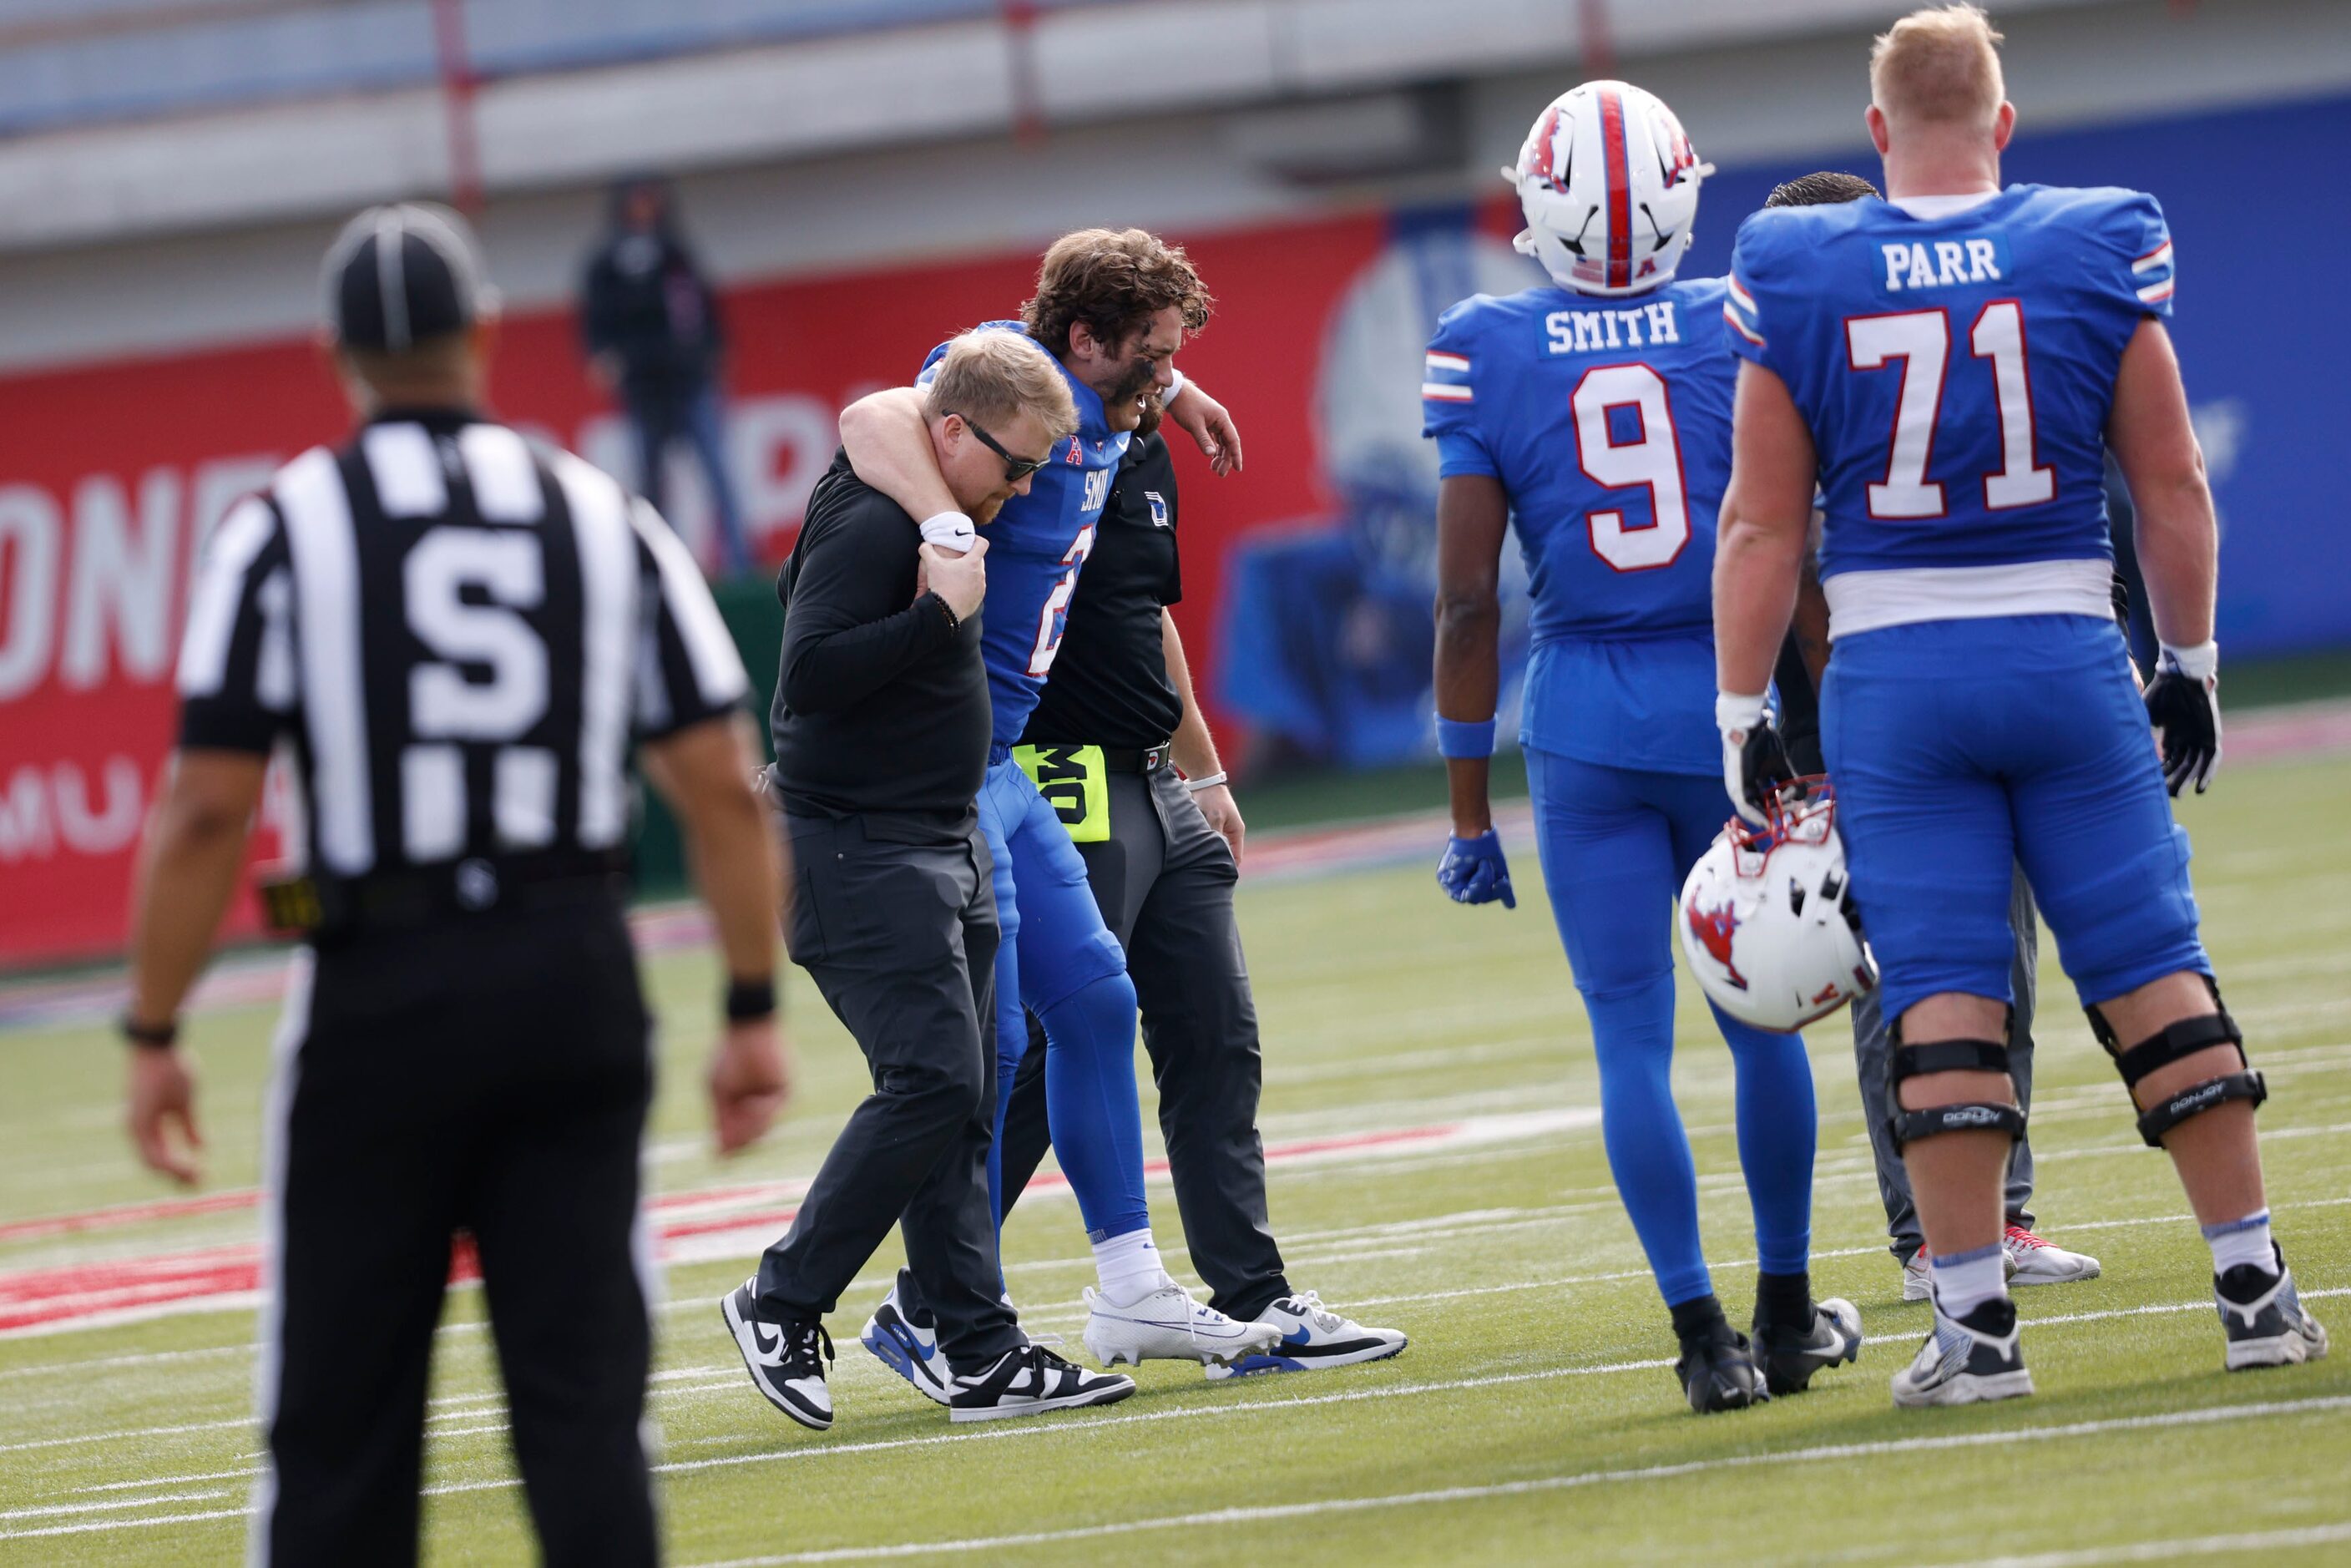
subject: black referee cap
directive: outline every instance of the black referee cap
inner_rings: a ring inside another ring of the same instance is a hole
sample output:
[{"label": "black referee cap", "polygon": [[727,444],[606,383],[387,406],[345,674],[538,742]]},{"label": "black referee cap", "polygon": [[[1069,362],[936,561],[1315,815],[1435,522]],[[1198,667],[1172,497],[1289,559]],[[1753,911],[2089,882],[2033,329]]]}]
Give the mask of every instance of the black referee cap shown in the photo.
[{"label": "black referee cap", "polygon": [[437,204],[403,203],[370,207],[349,221],[327,253],[322,271],[325,322],[336,341],[343,347],[397,353],[423,341],[465,329],[496,308],[496,297],[485,279],[477,242],[462,216]]}]

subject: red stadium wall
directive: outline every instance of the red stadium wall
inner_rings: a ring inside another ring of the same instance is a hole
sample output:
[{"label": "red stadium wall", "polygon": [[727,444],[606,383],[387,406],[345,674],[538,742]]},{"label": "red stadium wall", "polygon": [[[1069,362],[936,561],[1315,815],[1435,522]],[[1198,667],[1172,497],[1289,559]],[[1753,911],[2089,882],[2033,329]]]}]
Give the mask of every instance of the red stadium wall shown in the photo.
[{"label": "red stadium wall", "polygon": [[[134,846],[170,744],[172,670],[192,553],[228,505],[307,444],[340,438],[348,416],[319,352],[306,341],[278,342],[0,379],[0,964],[104,953],[121,944]],[[1382,251],[1390,225],[1376,214],[1205,236],[1189,246],[1221,303],[1209,329],[1180,361],[1232,408],[1245,435],[1246,473],[1218,481],[1179,437],[1187,598],[1179,612],[1203,692],[1213,695],[1214,631],[1228,542],[1254,528],[1326,517],[1332,503],[1318,464],[1311,413],[1326,319],[1346,282]],[[906,382],[929,347],[956,328],[1014,311],[1032,276],[1032,256],[1005,255],[967,262],[735,289],[727,298],[737,466],[771,559],[788,547],[806,490],[831,457],[836,409],[872,386]],[[597,455],[612,450],[610,414],[586,381],[569,311],[536,311],[507,321],[493,382],[496,411]],[[269,811],[257,853],[275,853],[277,813]],[[251,930],[249,900],[231,918]]]}]

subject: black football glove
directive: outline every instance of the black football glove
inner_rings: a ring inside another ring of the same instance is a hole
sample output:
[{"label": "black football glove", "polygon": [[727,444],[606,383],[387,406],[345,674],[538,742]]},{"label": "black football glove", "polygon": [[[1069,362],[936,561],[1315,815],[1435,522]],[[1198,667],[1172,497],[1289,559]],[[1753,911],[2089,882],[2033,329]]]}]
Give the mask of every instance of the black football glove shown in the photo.
[{"label": "black football glove", "polygon": [[1781,788],[1797,776],[1785,743],[1762,698],[1718,694],[1717,720],[1723,742],[1725,787],[1739,815],[1760,827],[1767,821]]},{"label": "black football glove", "polygon": [[2165,644],[2158,662],[2157,673],[2145,687],[2144,699],[2151,725],[2159,732],[2164,778],[2169,794],[2176,798],[2184,785],[2192,780],[2199,794],[2206,792],[2221,756],[2221,728],[2217,695],[2217,653],[2210,643],[2198,649],[2179,650]]}]

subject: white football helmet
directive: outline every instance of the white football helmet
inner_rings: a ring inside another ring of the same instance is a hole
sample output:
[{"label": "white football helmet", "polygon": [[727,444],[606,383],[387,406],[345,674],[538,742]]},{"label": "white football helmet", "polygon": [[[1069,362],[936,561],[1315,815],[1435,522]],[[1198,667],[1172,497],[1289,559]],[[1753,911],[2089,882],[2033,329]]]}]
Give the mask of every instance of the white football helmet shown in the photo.
[{"label": "white football helmet", "polygon": [[1681,893],[1676,915],[1682,948],[1708,998],[1732,1018],[1766,1030],[1790,1032],[1827,1015],[1876,984],[1876,970],[1852,911],[1844,850],[1834,825],[1834,794],[1823,779],[1804,779],[1788,790],[1761,830],[1734,817],[1694,867]]},{"label": "white football helmet", "polygon": [[1700,162],[1671,110],[1651,93],[1618,80],[1596,80],[1579,85],[1554,100],[1533,124],[1514,167],[1501,171],[1517,190],[1528,226],[1513,242],[1518,252],[1536,257],[1562,288],[1595,296],[1623,296],[1649,290],[1671,279],[1690,241],[1700,183],[1714,168]]}]

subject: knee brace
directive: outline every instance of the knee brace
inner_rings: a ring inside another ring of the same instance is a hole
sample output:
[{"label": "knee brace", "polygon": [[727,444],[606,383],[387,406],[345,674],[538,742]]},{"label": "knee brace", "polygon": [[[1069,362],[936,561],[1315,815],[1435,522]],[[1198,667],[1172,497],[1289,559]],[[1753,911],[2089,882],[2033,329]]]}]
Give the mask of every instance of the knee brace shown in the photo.
[{"label": "knee brace", "polygon": [[2186,1120],[2232,1101],[2243,1100],[2255,1108],[2266,1100],[2266,1085],[2260,1072],[2250,1070],[2241,1032],[2223,1007],[2214,988],[2215,1013],[2180,1019],[2147,1040],[2125,1050],[2096,1008],[2085,1009],[2097,1039],[2113,1058],[2127,1089],[2132,1089],[2151,1072],[2194,1053],[2223,1043],[2236,1048],[2241,1070],[2184,1087],[2139,1114],[2137,1125],[2147,1145],[2161,1148],[2163,1135]]},{"label": "knee brace", "polygon": [[2006,1043],[1974,1040],[1944,1040],[1919,1045],[1904,1045],[1896,1030],[1893,1034],[1888,1072],[1889,1124],[1896,1152],[1913,1139],[1956,1132],[2002,1131],[2013,1140],[2022,1137],[2026,1124],[2024,1114],[2013,1104],[1973,1101],[1906,1111],[1900,1104],[1899,1091],[1902,1081],[1916,1075],[1956,1071],[2010,1071],[2010,1054]]}]

